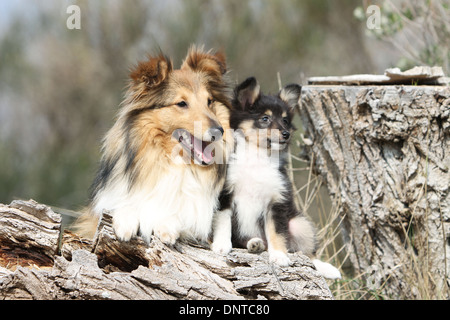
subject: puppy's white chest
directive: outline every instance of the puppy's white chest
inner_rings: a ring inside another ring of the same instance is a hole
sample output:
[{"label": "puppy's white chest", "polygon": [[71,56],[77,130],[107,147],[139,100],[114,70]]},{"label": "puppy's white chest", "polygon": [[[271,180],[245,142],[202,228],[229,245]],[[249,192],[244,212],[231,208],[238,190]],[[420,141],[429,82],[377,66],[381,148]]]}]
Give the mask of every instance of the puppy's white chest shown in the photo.
[{"label": "puppy's white chest", "polygon": [[244,139],[238,139],[238,143],[235,152],[230,159],[228,171],[228,179],[234,187],[235,195],[240,196],[244,195],[255,200],[267,199],[272,200],[273,197],[277,197],[284,189],[284,178],[279,169],[279,163],[280,159],[277,157],[269,157],[265,151],[246,143]]},{"label": "puppy's white chest", "polygon": [[237,217],[239,221],[241,234],[253,237],[261,237],[258,220],[264,217],[271,203],[282,198],[285,190],[285,184],[283,176],[279,170],[279,160],[268,157],[266,154],[258,154],[258,150],[254,148],[241,149],[237,148],[237,152],[231,157],[228,170],[228,180],[233,192],[233,200]]},{"label": "puppy's white chest", "polygon": [[272,165],[269,161],[263,161],[253,160],[248,162],[237,159],[236,163],[231,165],[229,172],[230,178],[234,187],[235,197],[247,197],[249,201],[256,201],[257,203],[268,202],[278,197],[283,188],[283,180],[277,168]]}]

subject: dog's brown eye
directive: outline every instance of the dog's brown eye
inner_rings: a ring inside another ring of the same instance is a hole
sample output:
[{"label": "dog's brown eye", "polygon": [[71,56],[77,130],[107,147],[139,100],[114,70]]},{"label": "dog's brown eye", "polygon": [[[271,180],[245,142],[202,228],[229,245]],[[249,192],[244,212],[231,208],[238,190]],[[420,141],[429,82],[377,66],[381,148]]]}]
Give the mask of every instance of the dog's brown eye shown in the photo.
[{"label": "dog's brown eye", "polygon": [[290,124],[289,123],[288,118],[284,117],[286,118],[283,118],[283,123],[286,125]]},{"label": "dog's brown eye", "polygon": [[208,99],[207,104],[208,102],[208,106],[211,106],[213,102],[213,99]]},{"label": "dog's brown eye", "polygon": [[186,108],[188,106],[186,102],[184,101],[180,101],[182,102],[178,102],[176,105],[181,108]]},{"label": "dog's brown eye", "polygon": [[265,115],[260,119],[264,122],[268,122],[270,119],[270,117],[266,115]]}]

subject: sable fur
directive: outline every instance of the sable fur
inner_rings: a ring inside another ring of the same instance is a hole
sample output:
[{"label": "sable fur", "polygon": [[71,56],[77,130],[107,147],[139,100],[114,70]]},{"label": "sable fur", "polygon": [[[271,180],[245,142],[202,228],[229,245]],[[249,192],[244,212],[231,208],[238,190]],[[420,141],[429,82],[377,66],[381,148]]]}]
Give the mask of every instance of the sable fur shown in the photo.
[{"label": "sable fur", "polygon": [[[148,241],[153,233],[166,243],[173,244],[180,236],[204,240],[209,236],[213,215],[218,205],[218,198],[225,180],[226,162],[233,145],[233,138],[226,135],[216,136],[229,129],[229,119],[230,97],[228,84],[225,77],[226,69],[225,56],[221,53],[214,54],[192,47],[180,69],[174,69],[171,60],[161,53],[139,63],[130,73],[130,84],[115,123],[104,138],[100,166],[91,188],[90,204],[76,226],[78,232],[92,237],[97,221],[103,210],[109,210],[113,216],[113,226],[120,240],[128,240],[139,233]],[[192,158],[181,157],[188,142],[182,147],[182,137],[174,138],[174,132],[180,129],[194,141],[201,142],[200,160],[210,161],[213,153],[206,154],[206,147],[213,147],[215,154],[224,157],[208,165],[201,165]],[[203,131],[195,132],[199,126]]]}]

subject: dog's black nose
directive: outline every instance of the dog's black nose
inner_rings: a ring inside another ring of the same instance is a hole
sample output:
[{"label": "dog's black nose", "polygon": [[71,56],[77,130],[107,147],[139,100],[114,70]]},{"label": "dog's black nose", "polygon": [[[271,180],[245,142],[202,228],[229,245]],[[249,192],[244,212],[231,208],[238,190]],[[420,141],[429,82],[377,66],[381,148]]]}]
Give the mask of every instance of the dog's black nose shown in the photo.
[{"label": "dog's black nose", "polygon": [[285,140],[289,139],[290,135],[290,132],[285,130],[285,131],[282,132],[282,136]]},{"label": "dog's black nose", "polygon": [[215,129],[220,131],[221,135],[225,134],[224,133],[224,129],[223,128],[219,126],[220,127],[216,127]]},{"label": "dog's black nose", "polygon": [[214,127],[209,129],[209,133],[211,137],[211,141],[221,140],[220,139],[224,133],[224,129],[222,127],[218,126],[219,127]]}]

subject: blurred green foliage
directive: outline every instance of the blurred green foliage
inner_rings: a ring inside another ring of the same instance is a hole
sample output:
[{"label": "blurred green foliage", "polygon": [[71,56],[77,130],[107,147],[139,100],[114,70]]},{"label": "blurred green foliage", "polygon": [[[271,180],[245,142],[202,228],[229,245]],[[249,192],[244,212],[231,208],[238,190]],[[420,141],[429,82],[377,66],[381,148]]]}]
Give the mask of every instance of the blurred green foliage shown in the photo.
[{"label": "blurred green foliage", "polygon": [[[380,21],[380,27],[372,30],[366,30],[369,35],[378,39],[391,43],[397,50],[401,52],[401,57],[396,65],[402,69],[407,69],[417,65],[441,66],[446,74],[449,74],[450,68],[450,0],[419,0],[407,1],[379,0],[372,3],[378,5],[382,13]],[[354,12],[355,17],[362,22],[366,19],[363,7],[359,5]]]}]

